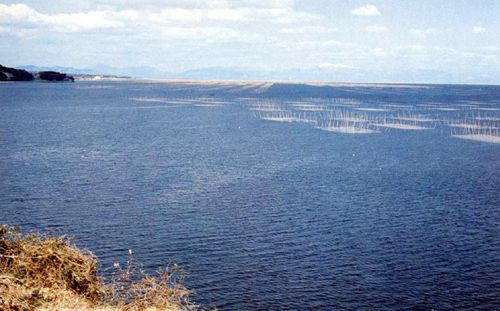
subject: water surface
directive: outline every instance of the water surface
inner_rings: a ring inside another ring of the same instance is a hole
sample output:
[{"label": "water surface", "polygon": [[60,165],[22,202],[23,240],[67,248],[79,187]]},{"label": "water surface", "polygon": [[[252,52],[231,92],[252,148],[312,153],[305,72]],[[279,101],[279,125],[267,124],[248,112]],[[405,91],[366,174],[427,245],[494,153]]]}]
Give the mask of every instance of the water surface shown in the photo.
[{"label": "water surface", "polygon": [[[196,300],[205,306],[216,305],[225,310],[332,310],[471,309],[494,310],[500,304],[500,144],[458,138],[462,135],[498,135],[500,112],[500,86],[348,86],[267,84],[177,83],[79,82],[72,84],[27,83],[0,84],[0,222],[20,226],[26,231],[47,229],[75,236],[77,244],[92,249],[101,260],[103,273],[109,273],[114,260],[124,261],[130,248],[151,272],[173,260],[187,273],[186,285],[196,291]],[[349,134],[326,130],[344,126],[374,130],[372,134]],[[425,130],[408,130],[380,126],[380,124],[419,125]],[[345,118],[363,120],[349,123]]]}]

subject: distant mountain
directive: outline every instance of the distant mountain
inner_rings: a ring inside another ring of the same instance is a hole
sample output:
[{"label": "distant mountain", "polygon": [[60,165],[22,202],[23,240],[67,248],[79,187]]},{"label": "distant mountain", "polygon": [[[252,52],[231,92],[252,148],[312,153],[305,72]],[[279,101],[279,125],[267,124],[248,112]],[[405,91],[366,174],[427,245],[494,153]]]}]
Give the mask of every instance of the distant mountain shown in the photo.
[{"label": "distant mountain", "polygon": [[121,68],[116,68],[108,66],[104,66],[100,65],[102,66],[97,66],[92,69],[100,72],[104,74],[120,75],[131,76],[129,77],[148,79],[158,79],[171,78],[172,76],[171,74],[163,71],[157,68],[151,67],[142,66]]}]

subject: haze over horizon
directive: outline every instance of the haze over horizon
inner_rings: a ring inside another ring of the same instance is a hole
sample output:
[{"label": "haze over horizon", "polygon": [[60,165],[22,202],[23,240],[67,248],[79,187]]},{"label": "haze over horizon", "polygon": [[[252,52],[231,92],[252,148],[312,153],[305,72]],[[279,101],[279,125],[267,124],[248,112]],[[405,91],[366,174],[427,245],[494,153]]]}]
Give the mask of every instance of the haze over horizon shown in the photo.
[{"label": "haze over horizon", "polygon": [[14,66],[30,65],[87,68],[150,78],[213,78],[234,79],[369,82],[472,83],[500,84],[500,33],[494,29],[500,29],[500,2],[492,0],[466,1],[438,1],[426,0],[417,2],[381,0],[368,1],[326,0],[276,0],[266,1],[248,0],[232,1],[216,0],[128,1],[106,0],[78,1],[0,0],[0,64]]}]

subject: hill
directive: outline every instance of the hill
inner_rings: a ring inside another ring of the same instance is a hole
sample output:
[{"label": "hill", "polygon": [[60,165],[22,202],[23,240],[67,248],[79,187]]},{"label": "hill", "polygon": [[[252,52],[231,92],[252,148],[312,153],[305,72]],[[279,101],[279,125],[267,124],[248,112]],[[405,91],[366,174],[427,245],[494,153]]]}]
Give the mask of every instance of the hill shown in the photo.
[{"label": "hill", "polygon": [[74,77],[61,72],[53,71],[49,71],[29,72],[23,69],[19,69],[7,67],[0,65],[0,81],[22,82],[29,81],[38,81],[61,82],[74,82]]}]

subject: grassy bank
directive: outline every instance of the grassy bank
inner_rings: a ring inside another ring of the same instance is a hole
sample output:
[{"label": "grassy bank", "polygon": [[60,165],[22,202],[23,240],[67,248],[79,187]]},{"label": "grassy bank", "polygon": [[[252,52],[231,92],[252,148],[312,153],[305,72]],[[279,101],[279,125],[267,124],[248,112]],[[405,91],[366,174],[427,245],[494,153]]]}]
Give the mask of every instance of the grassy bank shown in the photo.
[{"label": "grassy bank", "polygon": [[199,308],[188,300],[190,293],[182,284],[182,275],[175,265],[160,271],[154,276],[145,274],[130,252],[128,262],[122,266],[115,262],[115,272],[109,283],[97,274],[98,260],[91,252],[77,248],[68,238],[48,235],[32,234],[23,234],[16,229],[0,224],[0,310],[10,311],[39,310],[100,310],[104,311],[127,310],[199,310]]}]

